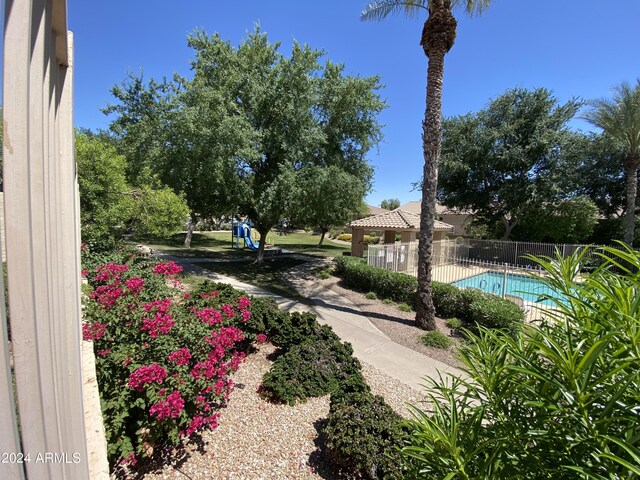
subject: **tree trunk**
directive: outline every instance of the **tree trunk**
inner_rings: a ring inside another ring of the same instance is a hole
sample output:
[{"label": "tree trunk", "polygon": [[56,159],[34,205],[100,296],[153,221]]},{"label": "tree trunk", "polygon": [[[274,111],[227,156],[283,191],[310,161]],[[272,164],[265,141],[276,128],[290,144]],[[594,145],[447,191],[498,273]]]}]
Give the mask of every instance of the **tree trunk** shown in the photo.
[{"label": "tree trunk", "polygon": [[185,247],[183,248],[190,248],[191,246],[192,237],[196,221],[195,215],[191,214],[193,215],[190,215],[187,227],[187,230],[183,246]]},{"label": "tree trunk", "polygon": [[453,44],[456,33],[456,22],[451,13],[449,0],[435,0],[431,3],[430,14],[423,28],[421,44],[428,59],[426,98],[426,107],[422,133],[424,162],[418,255],[418,286],[416,302],[416,326],[426,330],[436,330],[434,303],[433,305],[431,282],[432,256],[432,246],[435,220],[438,165],[441,150],[442,124],[442,89],[444,69],[444,57]]},{"label": "tree trunk", "polygon": [[321,227],[321,235],[320,240],[318,246],[322,246],[324,241],[325,235],[328,231],[328,228],[324,227]]},{"label": "tree trunk", "polygon": [[513,229],[518,223],[518,221],[512,222],[503,218],[502,221],[505,227],[505,229],[502,240],[506,241],[508,240]]},{"label": "tree trunk", "polygon": [[625,166],[626,192],[626,204],[624,222],[624,234],[623,238],[625,243],[632,247],[634,241],[635,217],[637,190],[637,174],[638,164],[640,160],[637,155],[632,154],[626,159]]},{"label": "tree trunk", "polygon": [[264,261],[264,252],[266,241],[267,235],[271,228],[270,228],[264,231],[257,230],[260,234],[259,246],[256,255],[255,264],[262,264]]}]

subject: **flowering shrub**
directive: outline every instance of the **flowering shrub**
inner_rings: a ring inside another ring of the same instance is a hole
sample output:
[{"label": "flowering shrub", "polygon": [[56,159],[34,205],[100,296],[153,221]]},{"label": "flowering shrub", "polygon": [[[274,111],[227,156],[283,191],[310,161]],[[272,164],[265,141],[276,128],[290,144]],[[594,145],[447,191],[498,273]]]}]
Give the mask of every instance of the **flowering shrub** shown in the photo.
[{"label": "flowering shrub", "polygon": [[261,311],[257,316],[259,323],[252,322],[252,300],[228,286],[209,282],[195,292],[184,293],[171,287],[182,268],[173,262],[155,263],[140,255],[124,251],[101,258],[106,261],[102,264],[89,257],[84,259],[86,277],[92,289],[88,296],[84,311],[83,338],[94,342],[97,372],[108,444],[110,463],[124,462],[135,466],[136,457],[151,454],[155,445],[162,443],[174,444],[206,427],[216,428],[219,416],[218,411],[234,387],[230,377],[243,361],[247,346],[256,340],[265,341]]}]

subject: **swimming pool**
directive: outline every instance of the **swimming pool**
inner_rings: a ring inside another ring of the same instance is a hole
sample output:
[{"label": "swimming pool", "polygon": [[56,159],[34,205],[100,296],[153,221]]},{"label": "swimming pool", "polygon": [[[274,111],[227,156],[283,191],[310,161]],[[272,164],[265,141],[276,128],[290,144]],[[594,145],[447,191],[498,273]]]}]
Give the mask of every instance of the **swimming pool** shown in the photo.
[{"label": "swimming pool", "polygon": [[[506,287],[503,293],[518,296],[529,302],[536,302],[547,305],[554,305],[553,301],[546,299],[539,302],[539,296],[544,294],[564,301],[564,297],[544,283],[536,279],[525,275],[511,274],[506,274]],[[452,283],[459,288],[471,287],[476,288],[489,293],[493,293],[497,295],[502,295],[503,291],[503,283],[505,283],[505,274],[499,272],[489,271]]]}]

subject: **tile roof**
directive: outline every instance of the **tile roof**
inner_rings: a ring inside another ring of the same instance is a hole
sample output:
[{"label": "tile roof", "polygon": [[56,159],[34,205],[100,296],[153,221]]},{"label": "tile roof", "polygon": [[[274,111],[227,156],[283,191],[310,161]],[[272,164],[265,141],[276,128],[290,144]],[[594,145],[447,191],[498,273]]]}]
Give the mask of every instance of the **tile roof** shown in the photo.
[{"label": "tile roof", "polygon": [[[419,230],[420,226],[420,215],[399,209],[354,221],[348,225],[354,227],[390,229],[398,229]],[[435,221],[435,230],[450,230],[454,227],[440,221]]]},{"label": "tile roof", "polygon": [[[419,215],[421,211],[421,200],[412,201],[400,206],[397,210],[401,210]],[[444,214],[450,214],[469,215],[471,212],[455,209],[451,209],[438,203],[436,205],[436,213],[441,215]]]},{"label": "tile roof", "polygon": [[389,212],[389,210],[379,207],[371,205],[367,205],[366,208],[367,206],[368,215],[371,216]]}]

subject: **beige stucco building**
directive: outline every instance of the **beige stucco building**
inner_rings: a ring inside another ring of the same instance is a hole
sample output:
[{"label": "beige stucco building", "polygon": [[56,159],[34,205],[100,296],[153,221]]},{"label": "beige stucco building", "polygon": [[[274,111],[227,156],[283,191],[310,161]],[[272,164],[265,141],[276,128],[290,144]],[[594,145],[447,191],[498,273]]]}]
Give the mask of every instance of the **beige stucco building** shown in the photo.
[{"label": "beige stucco building", "polygon": [[[383,240],[385,244],[391,244],[396,242],[396,233],[400,233],[400,243],[407,243],[415,241],[420,230],[420,215],[400,209],[396,209],[382,214],[368,217],[351,222],[349,226],[352,230],[351,251],[351,256],[362,256],[364,251],[365,244],[364,239],[365,232],[374,231],[382,231],[384,236]],[[453,229],[452,225],[436,220],[434,231],[434,240],[440,240],[444,238],[447,233],[452,233]]]}]

